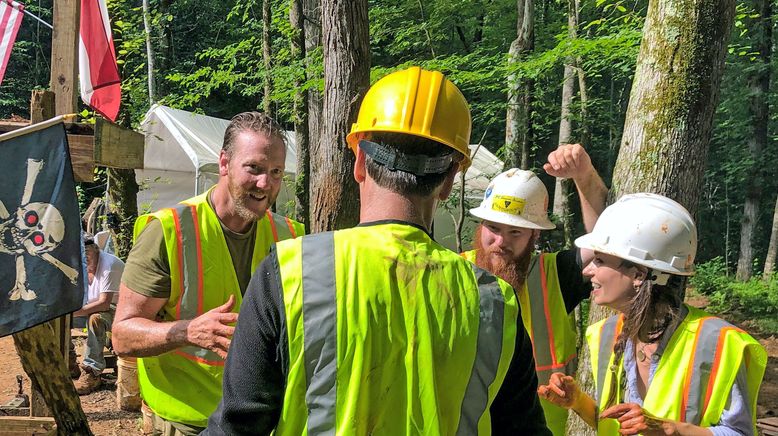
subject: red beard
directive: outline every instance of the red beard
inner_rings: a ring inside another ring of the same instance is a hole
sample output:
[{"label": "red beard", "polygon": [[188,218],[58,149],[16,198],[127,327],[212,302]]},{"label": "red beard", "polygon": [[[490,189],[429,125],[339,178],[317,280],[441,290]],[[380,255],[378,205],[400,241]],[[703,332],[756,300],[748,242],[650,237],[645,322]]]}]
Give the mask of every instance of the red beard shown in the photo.
[{"label": "red beard", "polygon": [[480,224],[475,232],[474,241],[474,248],[476,251],[476,264],[477,266],[490,272],[508,283],[519,293],[525,283],[532,252],[537,238],[533,237],[523,252],[508,258],[501,256],[494,255],[497,251],[493,249],[484,249],[482,245],[481,234],[482,227]]}]

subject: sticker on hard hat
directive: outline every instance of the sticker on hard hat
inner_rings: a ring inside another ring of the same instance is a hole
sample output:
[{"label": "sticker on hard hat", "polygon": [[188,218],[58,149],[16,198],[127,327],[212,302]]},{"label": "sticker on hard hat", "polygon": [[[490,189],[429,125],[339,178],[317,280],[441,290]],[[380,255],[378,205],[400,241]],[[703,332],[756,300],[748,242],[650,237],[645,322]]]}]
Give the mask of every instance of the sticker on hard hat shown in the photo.
[{"label": "sticker on hard hat", "polygon": [[525,200],[520,198],[510,196],[502,195],[495,195],[495,196],[492,202],[492,209],[496,211],[507,213],[515,215],[520,215],[523,211],[525,204]]}]

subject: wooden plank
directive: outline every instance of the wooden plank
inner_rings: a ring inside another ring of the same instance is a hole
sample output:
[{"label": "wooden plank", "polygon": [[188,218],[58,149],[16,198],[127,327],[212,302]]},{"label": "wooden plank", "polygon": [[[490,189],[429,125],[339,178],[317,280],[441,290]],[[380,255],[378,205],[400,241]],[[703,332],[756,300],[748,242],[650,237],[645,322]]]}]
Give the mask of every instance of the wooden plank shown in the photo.
[{"label": "wooden plank", "polygon": [[67,134],[74,177],[77,182],[93,182],[94,168],[93,156],[94,140],[92,136],[88,135],[81,135]]},{"label": "wooden plank", "polygon": [[55,115],[69,114],[78,112],[77,107],[78,83],[78,49],[80,0],[54,0],[53,19],[51,67],[50,88],[56,95],[55,104]]},{"label": "wooden plank", "polygon": [[0,417],[0,433],[3,435],[23,436],[37,435],[35,436],[56,434],[56,426],[54,418],[44,417]]},{"label": "wooden plank", "polygon": [[145,136],[140,133],[127,129],[121,127],[99,116],[96,120],[94,134],[94,162],[99,165],[116,168],[122,168],[126,169],[135,168],[143,168]]},{"label": "wooden plank", "polygon": [[27,121],[22,121],[0,120],[0,133],[5,133],[29,126],[31,124]]}]

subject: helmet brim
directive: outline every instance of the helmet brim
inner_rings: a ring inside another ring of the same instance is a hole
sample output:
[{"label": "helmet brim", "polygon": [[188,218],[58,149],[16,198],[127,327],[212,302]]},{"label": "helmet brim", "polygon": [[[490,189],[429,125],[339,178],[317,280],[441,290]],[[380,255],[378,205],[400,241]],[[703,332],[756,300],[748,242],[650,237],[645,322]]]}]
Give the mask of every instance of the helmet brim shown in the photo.
[{"label": "helmet brim", "polygon": [[607,241],[603,241],[602,238],[598,238],[595,234],[589,233],[576,238],[574,242],[575,246],[582,249],[586,249],[614,256],[636,264],[644,266],[656,271],[683,276],[690,276],[694,274],[693,266],[687,271],[669,267],[667,263],[651,259],[644,259],[617,252],[607,245]]},{"label": "helmet brim", "polygon": [[526,219],[520,216],[486,209],[480,207],[476,208],[470,209],[470,214],[480,219],[517,227],[542,230],[549,230],[554,229],[557,227],[546,217],[535,222]]}]

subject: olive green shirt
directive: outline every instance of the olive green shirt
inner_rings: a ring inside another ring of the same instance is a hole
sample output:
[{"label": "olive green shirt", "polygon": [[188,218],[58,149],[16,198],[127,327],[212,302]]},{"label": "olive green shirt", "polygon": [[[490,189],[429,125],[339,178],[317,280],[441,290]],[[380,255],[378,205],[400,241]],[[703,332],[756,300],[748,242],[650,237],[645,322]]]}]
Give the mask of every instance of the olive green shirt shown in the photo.
[{"label": "olive green shirt", "polygon": [[[130,289],[145,296],[157,298],[169,298],[171,291],[170,269],[162,226],[159,220],[154,219],[149,222],[141,232],[131,250],[127,260],[122,278],[122,282]],[[257,228],[256,221],[246,233],[237,233],[230,230],[220,222],[242,294],[245,292],[251,277],[251,264]],[[212,208],[211,197],[207,196],[208,204]]]}]

